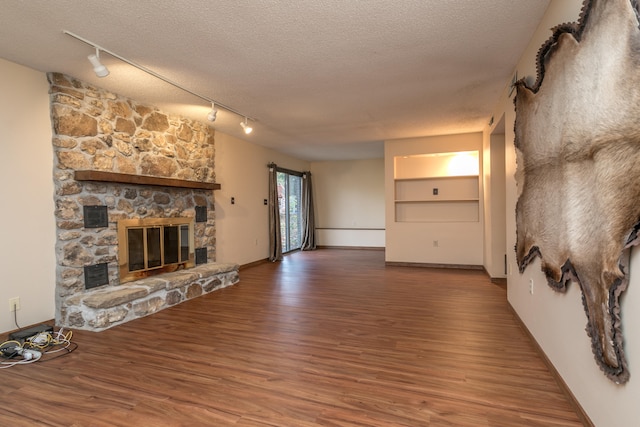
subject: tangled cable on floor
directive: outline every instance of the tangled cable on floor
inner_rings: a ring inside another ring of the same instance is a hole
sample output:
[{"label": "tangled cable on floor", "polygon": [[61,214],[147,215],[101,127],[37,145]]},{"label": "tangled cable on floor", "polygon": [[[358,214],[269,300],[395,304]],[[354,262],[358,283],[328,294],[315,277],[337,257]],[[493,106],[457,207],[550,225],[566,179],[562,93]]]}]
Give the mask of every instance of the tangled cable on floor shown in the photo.
[{"label": "tangled cable on floor", "polygon": [[[48,361],[63,355],[68,354],[75,350],[79,346],[71,341],[73,331],[64,332],[64,327],[56,332],[42,332],[28,338],[22,342],[15,340],[6,341],[0,344],[0,361],[0,369],[42,361]],[[15,358],[19,358],[16,360],[11,360]]]}]

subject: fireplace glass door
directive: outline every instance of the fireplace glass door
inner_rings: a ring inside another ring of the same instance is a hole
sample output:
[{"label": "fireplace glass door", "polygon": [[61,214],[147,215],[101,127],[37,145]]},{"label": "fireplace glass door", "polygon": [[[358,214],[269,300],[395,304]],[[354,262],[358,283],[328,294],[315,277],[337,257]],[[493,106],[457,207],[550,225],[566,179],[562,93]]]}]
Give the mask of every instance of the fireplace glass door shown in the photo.
[{"label": "fireplace glass door", "polygon": [[140,228],[131,228],[127,230],[128,249],[129,270],[134,271],[144,269],[146,264],[145,261],[145,252],[144,229]]},{"label": "fireplace glass door", "polygon": [[147,237],[147,253],[148,259],[147,264],[147,268],[153,268],[158,267],[162,265],[161,249],[162,245],[160,227],[151,227],[146,229]]},{"label": "fireplace glass door", "polygon": [[127,230],[129,253],[129,270],[132,271],[155,268],[167,264],[172,264],[189,260],[189,228],[187,224],[181,226],[160,226],[137,228],[130,228]]},{"label": "fireplace glass door", "polygon": [[172,271],[182,268],[194,267],[193,223],[190,218],[172,218],[170,219],[144,219],[119,221],[119,236],[124,237],[124,242],[120,241],[120,278],[121,282],[133,280],[160,272]]},{"label": "fireplace glass door", "polygon": [[164,255],[165,263],[174,263],[179,261],[179,247],[179,240],[178,227],[174,226],[169,227],[164,227]]}]

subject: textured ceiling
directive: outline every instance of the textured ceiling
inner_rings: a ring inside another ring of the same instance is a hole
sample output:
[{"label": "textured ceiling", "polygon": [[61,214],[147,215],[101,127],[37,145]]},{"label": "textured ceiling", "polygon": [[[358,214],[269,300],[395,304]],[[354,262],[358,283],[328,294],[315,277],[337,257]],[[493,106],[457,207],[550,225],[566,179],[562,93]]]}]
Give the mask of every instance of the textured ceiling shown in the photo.
[{"label": "textured ceiling", "polygon": [[239,125],[242,117],[221,110],[213,127],[225,133],[307,160],[325,160],[382,157],[382,141],[388,139],[480,131],[490,118],[491,111],[544,12],[550,0],[290,0],[188,0],[118,0],[100,1],[72,0],[3,0],[0,16],[0,57],[42,71],[62,72],[120,94],[193,119],[205,120],[210,104],[154,78],[104,53],[101,58],[112,74],[98,80],[86,58],[92,48],[62,32],[68,30],[164,76],[197,93],[227,105],[256,120],[253,134],[245,137]]}]

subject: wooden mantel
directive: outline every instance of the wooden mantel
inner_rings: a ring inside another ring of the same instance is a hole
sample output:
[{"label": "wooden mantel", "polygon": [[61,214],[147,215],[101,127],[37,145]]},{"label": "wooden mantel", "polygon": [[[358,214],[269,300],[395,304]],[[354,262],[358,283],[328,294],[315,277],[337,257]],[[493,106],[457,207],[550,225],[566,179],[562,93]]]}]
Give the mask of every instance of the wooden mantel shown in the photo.
[{"label": "wooden mantel", "polygon": [[88,181],[111,182],[127,184],[158,186],[211,190],[219,190],[222,186],[217,183],[213,183],[193,181],[179,179],[156,177],[151,176],[127,174],[111,172],[87,170],[79,170],[74,172],[74,178],[78,181]]}]

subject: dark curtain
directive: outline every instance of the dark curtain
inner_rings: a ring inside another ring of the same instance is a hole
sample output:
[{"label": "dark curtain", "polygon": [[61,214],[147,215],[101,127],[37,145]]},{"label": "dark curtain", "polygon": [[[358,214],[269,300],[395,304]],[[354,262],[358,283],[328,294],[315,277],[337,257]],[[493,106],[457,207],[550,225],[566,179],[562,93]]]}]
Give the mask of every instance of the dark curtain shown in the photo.
[{"label": "dark curtain", "polygon": [[277,166],[272,163],[268,165],[269,169],[269,198],[268,202],[269,212],[269,260],[273,262],[283,259],[282,249],[282,245],[280,224],[279,207],[277,183]]},{"label": "dark curtain", "polygon": [[315,228],[314,209],[311,172],[303,172],[302,189],[302,199],[301,203],[302,217],[302,237],[301,250],[316,250]]}]

